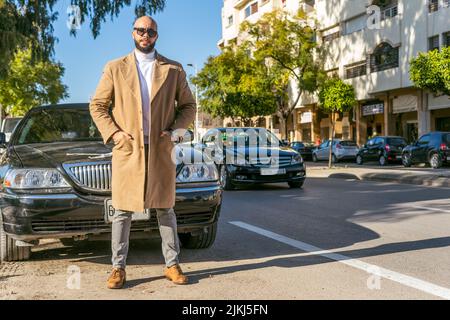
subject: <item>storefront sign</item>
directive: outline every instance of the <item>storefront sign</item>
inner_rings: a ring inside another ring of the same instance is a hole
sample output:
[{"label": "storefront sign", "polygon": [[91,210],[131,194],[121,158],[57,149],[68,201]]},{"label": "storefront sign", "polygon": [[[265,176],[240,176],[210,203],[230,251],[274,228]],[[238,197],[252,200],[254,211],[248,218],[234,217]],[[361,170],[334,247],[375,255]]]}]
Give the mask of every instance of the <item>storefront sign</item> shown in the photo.
[{"label": "storefront sign", "polygon": [[362,114],[363,116],[367,116],[384,113],[384,103],[376,103],[378,104],[373,104],[362,106]]},{"label": "storefront sign", "polygon": [[394,114],[410,112],[415,111],[417,111],[418,105],[418,100],[417,96],[413,95],[403,95],[393,99],[393,112]]},{"label": "storefront sign", "polygon": [[301,124],[312,123],[312,112],[304,112],[301,114],[301,118],[300,122]]}]

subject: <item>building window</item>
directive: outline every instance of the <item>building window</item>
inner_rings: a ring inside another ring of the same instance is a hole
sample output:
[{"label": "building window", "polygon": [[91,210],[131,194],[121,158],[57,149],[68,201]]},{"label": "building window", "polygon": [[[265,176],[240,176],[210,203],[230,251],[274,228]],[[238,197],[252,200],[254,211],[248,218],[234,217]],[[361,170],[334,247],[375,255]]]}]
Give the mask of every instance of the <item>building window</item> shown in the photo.
[{"label": "building window", "polygon": [[321,33],[322,41],[324,42],[328,42],[338,38],[341,36],[340,27],[341,26],[337,25],[322,31]]},{"label": "building window", "polygon": [[329,42],[340,37],[340,32],[338,31],[324,36],[322,38],[323,42]]},{"label": "building window", "polygon": [[334,68],[326,71],[327,77],[331,77],[329,78],[335,77],[339,77],[339,68]]},{"label": "building window", "polygon": [[429,13],[431,13],[435,12],[439,10],[439,0],[428,0]]},{"label": "building window", "polygon": [[282,5],[283,7],[286,6],[286,0],[281,0]]},{"label": "building window", "polygon": [[258,2],[255,2],[245,8],[245,18],[246,18],[255,13],[258,12]]},{"label": "building window", "polygon": [[269,0],[261,0],[261,6],[262,6],[269,2]]},{"label": "building window", "polygon": [[349,79],[358,77],[363,76],[367,74],[367,65],[366,61],[362,61],[345,67],[345,75],[346,79]]},{"label": "building window", "polygon": [[428,47],[429,51],[435,50],[435,49],[439,50],[439,35],[435,35],[437,36],[430,37],[428,41]]},{"label": "building window", "polygon": [[245,9],[245,16],[246,18],[250,16],[251,14],[251,10],[250,6],[247,6]]},{"label": "building window", "polygon": [[233,15],[229,15],[231,16],[228,16],[227,21],[227,27],[229,27],[233,25],[234,21]]},{"label": "building window", "polygon": [[[443,34],[443,46],[446,47],[450,46],[450,32],[447,32]],[[450,3],[450,0],[449,1]]]},{"label": "building window", "polygon": [[399,47],[394,48],[390,44],[386,43],[382,43],[376,48],[370,58],[370,64],[371,72],[377,72],[393,68],[397,68],[399,65]]}]

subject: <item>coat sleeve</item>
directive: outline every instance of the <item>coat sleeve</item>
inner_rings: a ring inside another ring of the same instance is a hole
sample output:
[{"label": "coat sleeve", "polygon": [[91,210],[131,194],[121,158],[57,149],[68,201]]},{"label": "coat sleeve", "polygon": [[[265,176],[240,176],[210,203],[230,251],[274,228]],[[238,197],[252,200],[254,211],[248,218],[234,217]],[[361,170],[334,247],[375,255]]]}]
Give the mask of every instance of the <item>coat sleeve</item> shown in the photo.
[{"label": "coat sleeve", "polygon": [[114,84],[110,65],[108,63],[104,68],[102,76],[98,85],[94,96],[91,100],[89,107],[91,115],[96,125],[102,136],[104,143],[107,144],[115,132],[120,131],[120,129],[114,121],[109,112],[113,100],[114,92]]},{"label": "coat sleeve", "polygon": [[196,113],[196,103],[188,84],[185,71],[180,66],[180,70],[178,74],[177,85],[176,99],[178,112],[176,118],[174,122],[169,128],[173,130],[180,129],[187,129],[192,122],[194,121]]}]

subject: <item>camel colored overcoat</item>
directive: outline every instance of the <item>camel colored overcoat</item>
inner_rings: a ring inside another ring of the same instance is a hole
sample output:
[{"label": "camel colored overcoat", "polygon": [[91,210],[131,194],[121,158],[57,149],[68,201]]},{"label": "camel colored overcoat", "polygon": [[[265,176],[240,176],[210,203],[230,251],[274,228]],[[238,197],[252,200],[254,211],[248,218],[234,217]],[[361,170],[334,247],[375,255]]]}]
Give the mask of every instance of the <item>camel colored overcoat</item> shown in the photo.
[{"label": "camel colored overcoat", "polygon": [[[186,129],[194,121],[196,110],[196,104],[186,79],[186,74],[181,64],[163,57],[157,51],[150,96],[151,106],[148,165],[148,170],[146,175],[145,164],[142,105],[140,86],[135,54],[133,52],[128,55],[106,64],[102,76],[95,93],[90,103],[90,113],[100,132],[105,144],[109,142],[115,132],[121,130],[131,135],[133,139],[123,141],[113,147],[112,164],[112,201],[114,208],[122,210],[142,212],[145,208],[171,208],[175,205],[176,185],[176,165],[173,161],[171,155],[174,145],[169,136],[160,137],[161,131],[171,129]],[[147,178],[147,190],[143,189]]]}]

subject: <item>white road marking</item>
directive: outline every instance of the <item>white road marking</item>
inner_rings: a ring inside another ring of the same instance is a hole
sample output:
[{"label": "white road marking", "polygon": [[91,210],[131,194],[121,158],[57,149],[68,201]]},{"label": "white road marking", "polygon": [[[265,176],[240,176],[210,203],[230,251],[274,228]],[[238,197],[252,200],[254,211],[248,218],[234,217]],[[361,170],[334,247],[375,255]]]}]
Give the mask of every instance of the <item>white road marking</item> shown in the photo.
[{"label": "white road marking", "polygon": [[450,213],[450,210],[443,209],[437,208],[428,207],[418,206],[410,206],[413,208],[425,210],[432,211],[436,211],[441,212]]},{"label": "white road marking", "polygon": [[385,278],[398,283],[433,295],[450,301],[450,289],[443,287],[409,276],[374,265],[349,257],[326,250],[317,247],[264,229],[239,221],[230,221],[229,223],[236,226],[258,234],[296,248],[313,254],[322,256],[327,258],[381,277]]}]

